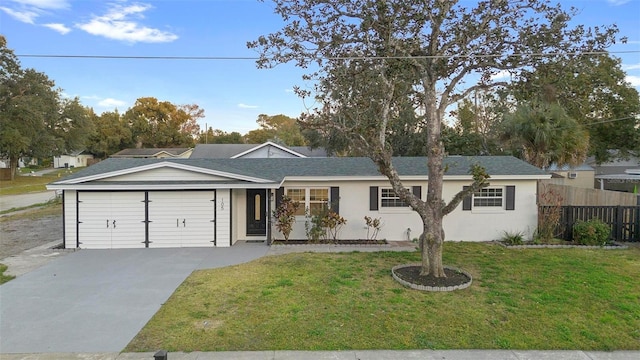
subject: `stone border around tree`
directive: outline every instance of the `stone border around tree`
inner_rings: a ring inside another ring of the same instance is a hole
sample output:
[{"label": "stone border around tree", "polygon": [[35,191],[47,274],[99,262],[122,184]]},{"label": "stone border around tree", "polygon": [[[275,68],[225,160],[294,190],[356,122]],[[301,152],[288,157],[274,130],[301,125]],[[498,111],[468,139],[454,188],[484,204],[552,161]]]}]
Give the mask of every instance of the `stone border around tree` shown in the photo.
[{"label": "stone border around tree", "polygon": [[421,263],[412,263],[410,264],[403,264],[395,266],[391,270],[393,278],[398,282],[403,285],[411,288],[416,290],[432,292],[449,292],[457,290],[461,290],[467,288],[471,285],[473,280],[471,275],[467,272],[460,269],[454,267],[444,266],[444,268],[450,270],[459,272],[463,274],[469,278],[469,281],[460,285],[444,287],[436,286],[427,286],[416,284],[411,283],[402,279],[396,275],[395,270],[408,267],[421,266]]}]

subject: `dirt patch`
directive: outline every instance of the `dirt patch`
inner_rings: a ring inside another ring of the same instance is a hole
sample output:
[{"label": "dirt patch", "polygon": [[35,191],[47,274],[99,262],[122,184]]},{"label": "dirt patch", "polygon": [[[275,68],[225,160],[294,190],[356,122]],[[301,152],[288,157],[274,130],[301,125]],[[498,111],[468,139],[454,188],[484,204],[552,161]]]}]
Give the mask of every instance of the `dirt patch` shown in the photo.
[{"label": "dirt patch", "polygon": [[22,214],[19,216],[13,216],[0,220],[0,259],[19,254],[24,251],[59,239],[62,244],[63,235],[61,214],[49,214],[41,216],[37,216],[37,209],[31,214]]}]

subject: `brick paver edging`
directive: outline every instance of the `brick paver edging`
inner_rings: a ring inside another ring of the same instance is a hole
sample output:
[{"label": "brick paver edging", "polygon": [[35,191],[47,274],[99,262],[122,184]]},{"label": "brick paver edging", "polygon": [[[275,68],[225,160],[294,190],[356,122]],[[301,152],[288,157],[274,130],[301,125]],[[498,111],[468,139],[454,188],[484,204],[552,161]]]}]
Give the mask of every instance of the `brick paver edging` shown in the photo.
[{"label": "brick paver edging", "polygon": [[444,266],[445,269],[447,269],[459,272],[465,275],[469,278],[469,281],[465,283],[459,285],[446,287],[432,286],[427,286],[416,284],[411,283],[404,280],[397,276],[395,272],[398,269],[409,267],[420,266],[422,265],[419,263],[413,263],[409,264],[405,264],[399,265],[393,267],[391,272],[394,279],[403,285],[414,289],[422,291],[441,292],[447,292],[464,289],[468,287],[472,284],[472,276],[468,273],[460,269],[448,266]]}]

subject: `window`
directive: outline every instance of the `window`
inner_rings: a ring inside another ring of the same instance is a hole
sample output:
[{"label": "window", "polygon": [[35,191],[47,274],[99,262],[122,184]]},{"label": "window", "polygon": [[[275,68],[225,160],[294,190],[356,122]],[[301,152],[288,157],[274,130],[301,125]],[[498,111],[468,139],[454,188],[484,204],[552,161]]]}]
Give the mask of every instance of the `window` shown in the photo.
[{"label": "window", "polygon": [[329,188],[289,188],[287,191],[287,195],[291,200],[298,201],[301,205],[297,210],[295,215],[304,216],[305,214],[305,209],[309,209],[310,215],[315,215],[327,209],[329,202]]},{"label": "window", "polygon": [[503,208],[503,188],[484,188],[474,193],[473,198],[473,207],[496,207]]},{"label": "window", "polygon": [[297,210],[295,214],[295,215],[299,215],[303,216],[305,212],[306,204],[306,193],[305,189],[287,189],[287,197],[289,197],[292,201],[296,202],[296,201],[300,203],[301,205]]},{"label": "window", "polygon": [[382,208],[391,208],[404,207],[408,207],[408,205],[398,197],[394,190],[390,188],[382,188],[380,198],[380,204]]},{"label": "window", "polygon": [[327,188],[323,188],[319,189],[309,189],[310,194],[309,199],[309,203],[308,205],[311,215],[316,215],[327,209],[329,200],[329,193]]}]

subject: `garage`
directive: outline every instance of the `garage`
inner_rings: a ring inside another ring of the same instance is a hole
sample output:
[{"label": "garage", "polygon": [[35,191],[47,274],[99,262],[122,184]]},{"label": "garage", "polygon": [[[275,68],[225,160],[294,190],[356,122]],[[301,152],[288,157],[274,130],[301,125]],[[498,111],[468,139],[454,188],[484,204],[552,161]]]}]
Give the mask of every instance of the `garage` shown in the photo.
[{"label": "garage", "polygon": [[92,249],[189,247],[215,247],[215,219],[216,215],[215,190],[206,191],[120,191],[78,192],[78,235],[80,248]]}]

